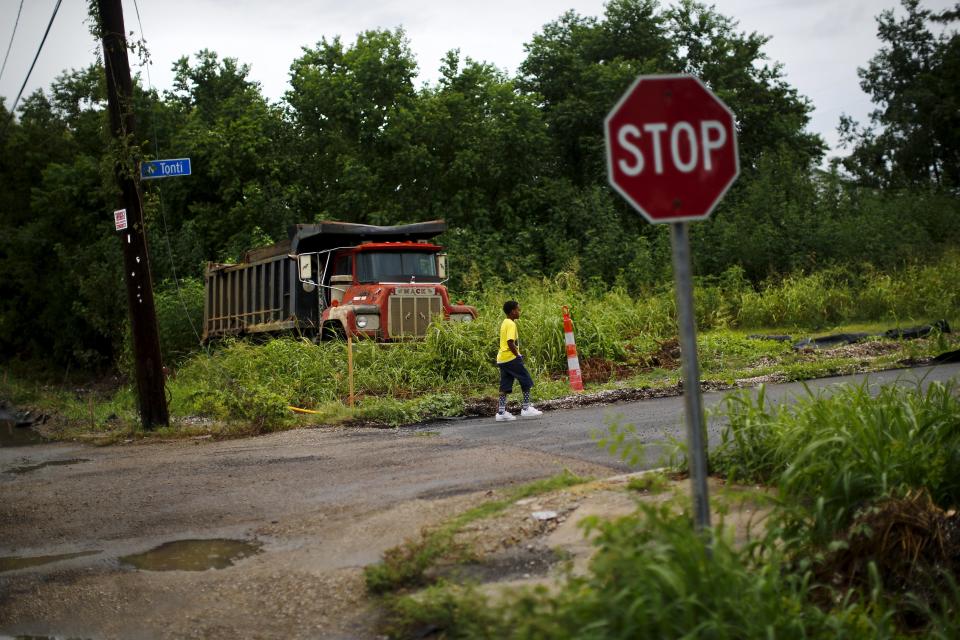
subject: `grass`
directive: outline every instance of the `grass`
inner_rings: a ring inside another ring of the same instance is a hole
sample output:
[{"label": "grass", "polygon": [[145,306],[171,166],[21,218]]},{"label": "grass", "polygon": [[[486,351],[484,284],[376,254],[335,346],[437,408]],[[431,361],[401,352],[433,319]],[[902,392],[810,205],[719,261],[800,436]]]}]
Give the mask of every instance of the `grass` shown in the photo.
[{"label": "grass", "polygon": [[410,540],[385,552],[382,562],[365,568],[364,572],[367,588],[372,593],[381,594],[424,584],[427,579],[424,573],[439,562],[470,553],[469,549],[464,548],[456,543],[455,537],[467,524],[493,516],[501,512],[521,499],[588,482],[590,479],[577,476],[566,470],[557,475],[509,490],[503,498],[485,502],[458,515],[441,526],[431,530],[425,530],[417,540]]},{"label": "grass", "polygon": [[[356,408],[349,408],[345,345],[338,343],[315,344],[292,338],[278,338],[259,345],[237,340],[188,360],[167,383],[172,426],[143,434],[136,420],[134,391],[128,386],[105,390],[65,389],[59,385],[43,385],[10,375],[0,386],[0,396],[15,406],[53,415],[61,426],[57,438],[98,437],[106,441],[136,437],[188,437],[205,434],[221,437],[252,435],[305,425],[359,422],[396,426],[463,414],[467,399],[496,397],[496,371],[490,358],[481,377],[457,368],[458,361],[467,357],[467,349],[450,347],[461,338],[459,327],[467,327],[468,340],[481,324],[436,326],[436,332],[426,342],[385,347],[366,341],[355,346]],[[762,375],[788,381],[899,367],[902,361],[914,361],[960,347],[960,336],[952,333],[914,341],[877,341],[877,354],[858,355],[845,352],[795,352],[787,343],[753,339],[747,330],[717,329],[699,334],[699,358],[703,380],[725,385]],[[678,355],[661,367],[657,361],[663,348],[658,346],[650,352],[626,351],[626,356],[594,377],[587,376],[587,392],[626,387],[673,387],[681,380]],[[535,355],[528,358],[537,373],[533,396],[535,402],[570,395],[569,387],[561,372],[545,369]],[[310,415],[297,415],[290,406],[311,410]]]},{"label": "grass", "polygon": [[[733,544],[733,532],[718,525],[708,537],[694,530],[689,512],[677,512],[677,502],[655,506],[641,505],[632,516],[607,521],[587,518],[596,551],[585,574],[569,574],[554,588],[538,587],[512,591],[496,599],[477,587],[442,583],[387,601],[386,632],[393,638],[420,637],[426,630],[445,638],[763,638],[952,638],[960,635],[959,541],[954,539],[960,472],[960,391],[956,385],[933,383],[924,388],[916,385],[859,386],[840,389],[831,395],[809,393],[794,405],[770,406],[763,393],[732,395],[721,412],[728,422],[720,448],[710,455],[711,470],[733,480],[775,487],[775,492],[728,489],[712,497],[720,508],[743,501],[772,508],[767,530],[745,544]],[[657,474],[629,484],[628,490],[656,492]]]},{"label": "grass", "polygon": [[[475,323],[434,323],[424,341],[388,347],[364,340],[354,344],[356,409],[345,409],[349,392],[346,345],[338,342],[317,344],[287,336],[262,343],[228,341],[183,359],[168,383],[172,427],[155,432],[167,437],[195,435],[199,431],[223,437],[258,433],[303,425],[358,421],[395,426],[463,413],[465,400],[497,396],[497,371],[493,364],[503,299],[518,298],[522,302],[521,347],[537,382],[532,393],[535,401],[568,395],[561,307],[568,306],[574,322],[578,352],[589,391],[624,386],[669,387],[680,381],[679,351],[673,347],[676,322],[671,288],[662,286],[632,297],[621,289],[598,291],[584,289],[573,273],[546,280],[532,279],[491,288],[469,298],[481,313]],[[697,282],[699,364],[705,380],[726,384],[760,375],[795,380],[899,366],[898,361],[920,359],[960,346],[960,337],[947,333],[924,340],[885,342],[885,349],[868,357],[841,352],[811,354],[792,350],[789,343],[749,338],[752,333],[790,334],[796,338],[836,331],[878,331],[946,318],[957,324],[958,295],[951,276],[960,266],[960,254],[953,253],[928,266],[910,266],[895,274],[839,270],[787,276],[755,287],[733,272]],[[38,386],[15,380],[0,386],[0,396],[17,405],[55,413],[65,426],[57,437],[88,435],[139,436],[133,392],[127,383],[119,392],[92,394],[77,400],[53,386]],[[316,411],[309,418],[295,415],[290,406]]]},{"label": "grass", "polygon": [[724,414],[728,421],[720,446],[710,454],[710,469],[735,481],[760,483],[778,486],[783,497],[806,508],[793,515],[792,525],[805,528],[815,541],[824,543],[848,525],[859,508],[883,496],[902,496],[912,491],[927,491],[935,503],[945,508],[957,508],[960,489],[960,403],[956,385],[933,382],[923,390],[918,384],[885,386],[874,392],[868,384],[841,388],[831,395],[809,393],[796,403],[774,407],[767,403],[763,390],[755,396],[745,393],[727,396]]},{"label": "grass", "polygon": [[627,490],[645,494],[659,494],[665,492],[669,485],[669,480],[666,475],[660,472],[650,472],[630,478],[627,484]]},{"label": "grass", "polygon": [[428,629],[446,638],[583,639],[645,638],[892,638],[897,634],[890,614],[876,601],[841,601],[825,612],[810,599],[811,583],[788,570],[783,558],[754,544],[738,547],[717,529],[710,544],[691,528],[689,514],[677,514],[671,506],[642,506],[635,515],[596,524],[595,552],[587,575],[570,576],[556,589],[536,588],[517,591],[495,601],[476,587],[440,584],[417,594],[390,601],[385,630],[391,638],[414,638]]},{"label": "grass", "polygon": [[64,426],[58,435],[64,438],[86,438],[92,441],[107,444],[133,434],[136,429],[136,400],[133,390],[129,388],[80,383],[75,385],[58,382],[43,381],[29,382],[27,376],[10,375],[10,371],[4,367],[0,383],[0,401],[4,401],[17,408],[27,408],[36,416],[51,418]]}]

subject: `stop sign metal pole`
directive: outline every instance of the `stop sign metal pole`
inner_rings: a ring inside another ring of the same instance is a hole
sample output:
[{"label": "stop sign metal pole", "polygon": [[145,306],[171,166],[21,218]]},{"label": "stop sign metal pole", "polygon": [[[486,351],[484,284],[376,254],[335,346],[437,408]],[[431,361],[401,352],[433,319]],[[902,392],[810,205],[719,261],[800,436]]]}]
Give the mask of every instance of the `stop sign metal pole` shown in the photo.
[{"label": "stop sign metal pole", "polygon": [[696,527],[702,531],[710,528],[710,516],[707,480],[706,444],[704,436],[704,424],[696,341],[696,324],[695,320],[688,222],[671,223],[671,236],[678,317],[678,328],[682,359],[684,383],[683,388],[688,431],[688,466],[690,474]]}]

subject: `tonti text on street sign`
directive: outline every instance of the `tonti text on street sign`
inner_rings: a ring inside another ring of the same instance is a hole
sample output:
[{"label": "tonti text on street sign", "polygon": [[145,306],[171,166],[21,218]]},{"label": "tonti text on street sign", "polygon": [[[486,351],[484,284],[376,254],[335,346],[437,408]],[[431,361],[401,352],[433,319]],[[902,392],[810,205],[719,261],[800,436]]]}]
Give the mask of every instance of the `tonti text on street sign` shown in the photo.
[{"label": "tonti text on street sign", "polygon": [[639,212],[651,223],[683,222],[706,219],[738,176],[739,166],[734,113],[697,78],[689,75],[640,76],[607,115],[605,124],[608,176],[611,185]]},{"label": "tonti text on street sign", "polygon": [[140,176],[142,180],[155,179],[180,176],[191,175],[191,163],[189,158],[181,158],[177,159],[171,159],[148,161],[142,162],[140,166]]}]

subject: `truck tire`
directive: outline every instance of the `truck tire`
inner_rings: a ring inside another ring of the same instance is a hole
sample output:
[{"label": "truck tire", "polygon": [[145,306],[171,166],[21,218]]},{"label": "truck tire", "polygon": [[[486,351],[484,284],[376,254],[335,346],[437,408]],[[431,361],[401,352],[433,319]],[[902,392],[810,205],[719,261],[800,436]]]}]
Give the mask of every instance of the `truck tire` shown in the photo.
[{"label": "truck tire", "polygon": [[340,340],[342,341],[346,339],[346,332],[342,323],[335,321],[324,323],[322,328],[320,337],[322,341],[336,340]]}]

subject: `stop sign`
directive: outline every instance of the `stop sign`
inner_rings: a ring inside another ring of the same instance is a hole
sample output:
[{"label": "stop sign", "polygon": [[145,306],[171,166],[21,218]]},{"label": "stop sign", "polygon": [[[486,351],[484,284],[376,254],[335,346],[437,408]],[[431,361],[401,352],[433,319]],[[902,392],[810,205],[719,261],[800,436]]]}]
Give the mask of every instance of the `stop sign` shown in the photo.
[{"label": "stop sign", "polygon": [[694,221],[706,219],[739,174],[739,167],[734,116],[731,110],[696,77],[688,75],[640,76],[624,94],[605,119],[605,132],[609,182],[620,194],[651,223]]}]

